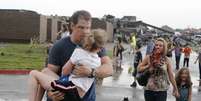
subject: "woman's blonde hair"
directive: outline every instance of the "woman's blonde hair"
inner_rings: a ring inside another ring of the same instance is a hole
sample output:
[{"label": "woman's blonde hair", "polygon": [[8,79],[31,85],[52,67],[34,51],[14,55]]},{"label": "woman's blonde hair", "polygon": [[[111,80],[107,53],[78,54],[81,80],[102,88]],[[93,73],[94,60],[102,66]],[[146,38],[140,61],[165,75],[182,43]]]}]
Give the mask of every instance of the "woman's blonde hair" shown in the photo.
[{"label": "woman's blonde hair", "polygon": [[[165,56],[166,56],[167,52],[167,42],[162,38],[158,38],[155,40],[155,44],[158,40],[159,41],[163,43],[163,51],[162,55]],[[154,48],[155,48],[155,47],[154,46]]]},{"label": "woman's blonde hair", "polygon": [[106,31],[102,29],[95,29],[93,30],[92,30],[90,34],[87,36],[85,37],[88,39],[84,41],[86,41],[84,45],[83,44],[83,48],[89,51],[93,51],[99,48],[102,48],[104,45],[106,41],[105,35],[106,37]]}]

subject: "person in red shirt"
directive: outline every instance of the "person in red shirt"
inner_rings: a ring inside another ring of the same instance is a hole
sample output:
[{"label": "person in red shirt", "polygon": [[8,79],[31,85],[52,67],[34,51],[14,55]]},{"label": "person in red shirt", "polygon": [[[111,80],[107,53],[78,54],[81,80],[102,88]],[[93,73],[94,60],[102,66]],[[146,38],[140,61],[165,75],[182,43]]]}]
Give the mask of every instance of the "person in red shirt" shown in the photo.
[{"label": "person in red shirt", "polygon": [[187,46],[183,48],[184,58],[183,66],[184,68],[186,64],[187,67],[189,67],[189,61],[190,55],[192,51],[192,50],[187,44]]}]

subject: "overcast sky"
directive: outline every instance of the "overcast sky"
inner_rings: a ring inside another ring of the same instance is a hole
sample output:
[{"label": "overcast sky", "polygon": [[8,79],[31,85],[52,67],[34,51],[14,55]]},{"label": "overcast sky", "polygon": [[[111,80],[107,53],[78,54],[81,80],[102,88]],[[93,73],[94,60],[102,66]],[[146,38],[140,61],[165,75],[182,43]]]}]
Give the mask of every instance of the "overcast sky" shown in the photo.
[{"label": "overcast sky", "polygon": [[160,27],[163,25],[169,25],[170,27],[177,28],[186,28],[188,27],[201,28],[201,0],[0,0],[0,9],[19,9],[32,10],[44,15],[55,15],[53,14],[68,16],[72,15],[74,11],[83,9],[88,11],[91,12],[92,16],[97,17],[101,17],[105,14],[110,14],[120,18],[125,15],[128,15],[137,16],[137,20],[141,20],[147,23],[155,25]]}]

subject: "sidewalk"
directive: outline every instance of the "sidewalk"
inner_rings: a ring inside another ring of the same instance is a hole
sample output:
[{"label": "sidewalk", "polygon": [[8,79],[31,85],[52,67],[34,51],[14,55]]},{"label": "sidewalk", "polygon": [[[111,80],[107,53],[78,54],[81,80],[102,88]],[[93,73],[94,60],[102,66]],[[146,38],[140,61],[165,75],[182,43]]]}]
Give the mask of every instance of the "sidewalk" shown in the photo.
[{"label": "sidewalk", "polygon": [[[131,88],[130,85],[131,84],[133,79],[131,75],[132,74],[128,74],[128,67],[132,65],[133,57],[132,55],[128,54],[125,51],[124,55],[123,64],[123,68],[124,68],[122,72],[115,73],[112,77],[105,78],[103,82],[103,86],[97,89],[97,101],[122,101],[124,97],[128,97],[130,101],[144,101],[143,87],[139,86],[136,88]],[[28,91],[27,85],[28,75],[0,75],[0,101],[27,101]],[[194,60],[197,55],[193,52],[190,59],[190,70],[193,83],[193,94],[192,101],[199,101],[201,98],[201,92],[198,92],[198,80],[199,76],[198,69],[198,64],[193,64]],[[175,101],[175,98],[171,95],[172,89],[168,89],[168,96],[167,101]],[[174,62],[174,53],[172,58],[173,62],[173,68],[175,64]],[[181,62],[181,67],[183,64],[183,57],[182,55]],[[142,50],[142,53],[145,53],[145,46]],[[111,44],[107,46],[111,48]]]}]

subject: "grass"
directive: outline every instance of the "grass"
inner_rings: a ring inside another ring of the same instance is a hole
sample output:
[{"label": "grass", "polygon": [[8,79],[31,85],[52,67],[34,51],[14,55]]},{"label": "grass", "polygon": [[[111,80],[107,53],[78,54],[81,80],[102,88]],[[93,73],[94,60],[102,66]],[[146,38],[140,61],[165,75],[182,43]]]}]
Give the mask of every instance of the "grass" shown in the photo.
[{"label": "grass", "polygon": [[107,54],[111,59],[113,56],[112,51],[111,50],[107,50]]},{"label": "grass", "polygon": [[[31,48],[31,45],[29,44],[25,44],[9,43],[5,43],[1,44],[0,42],[0,69],[37,69],[39,70],[43,68],[45,64],[45,59],[47,55],[46,54],[46,50],[45,45],[36,45]],[[113,51],[109,50],[108,49],[107,54],[111,59],[112,57],[112,52]]]},{"label": "grass", "polygon": [[46,50],[44,45],[36,45],[31,48],[31,45],[29,44],[13,44],[7,43],[9,44],[0,44],[0,69],[40,69],[44,67],[44,63],[46,56]]}]

